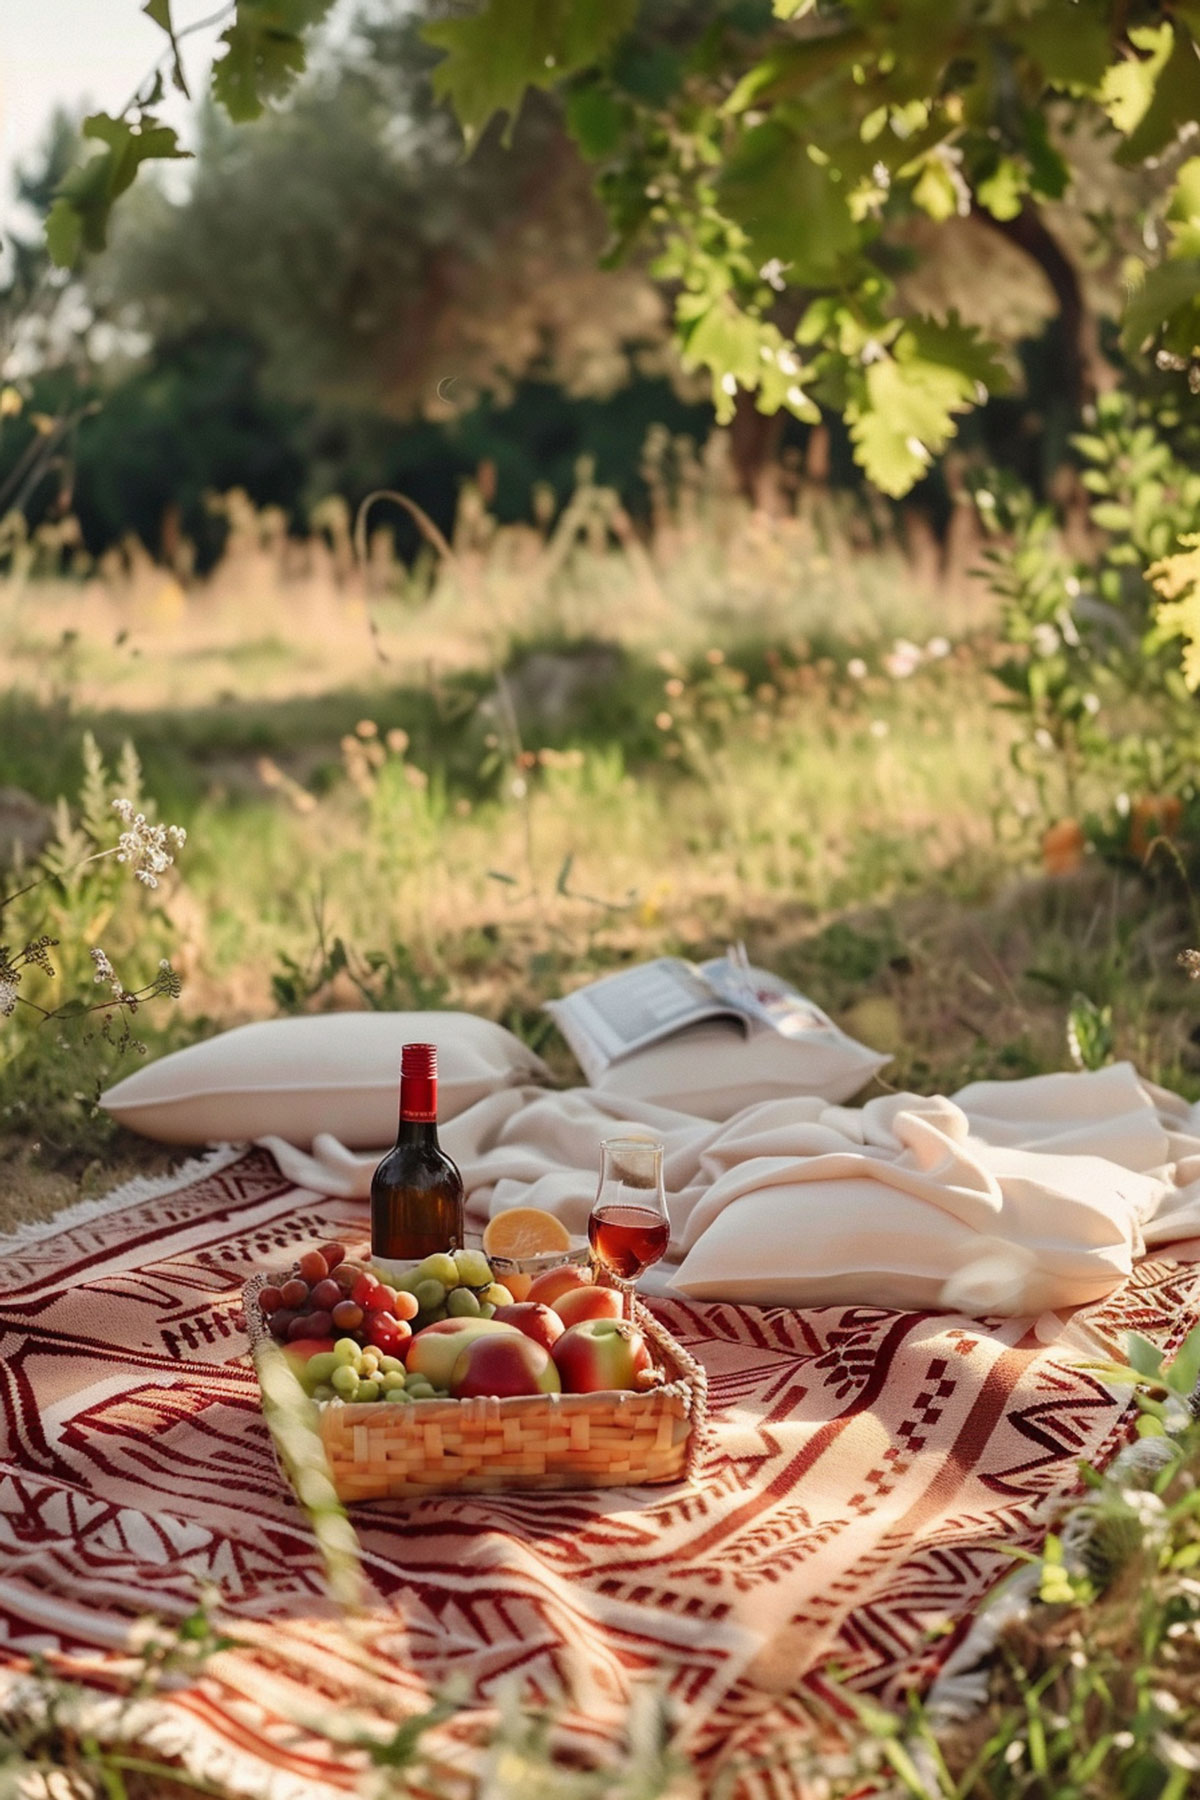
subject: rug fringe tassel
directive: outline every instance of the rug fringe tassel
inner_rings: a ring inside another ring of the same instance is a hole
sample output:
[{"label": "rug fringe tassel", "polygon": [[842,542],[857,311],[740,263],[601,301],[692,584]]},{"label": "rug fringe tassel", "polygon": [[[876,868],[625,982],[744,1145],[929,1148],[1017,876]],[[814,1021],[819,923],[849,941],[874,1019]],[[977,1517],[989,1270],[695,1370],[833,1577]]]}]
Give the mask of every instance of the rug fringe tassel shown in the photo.
[{"label": "rug fringe tassel", "polygon": [[[350,1800],[353,1789],[282,1769],[259,1757],[242,1753],[201,1719],[157,1696],[133,1701],[107,1696],[102,1698],[68,1687],[56,1696],[56,1718],[74,1731],[112,1749],[131,1748],[148,1761],[157,1753],[191,1777],[237,1800]],[[9,1715],[43,1723],[47,1714],[44,1688],[19,1677],[10,1684],[0,1683]],[[26,1776],[28,1800],[50,1800],[60,1789],[44,1782],[40,1793],[32,1770]],[[170,1766],[163,1766],[163,1776],[170,1778]]]},{"label": "rug fringe tassel", "polygon": [[166,1175],[134,1177],[106,1195],[80,1201],[46,1220],[29,1221],[17,1226],[13,1232],[0,1238],[0,1255],[27,1247],[33,1242],[88,1223],[129,1206],[173,1192],[201,1178],[218,1172],[244,1156],[247,1146],[243,1144],[219,1144],[201,1156],[191,1158]]}]

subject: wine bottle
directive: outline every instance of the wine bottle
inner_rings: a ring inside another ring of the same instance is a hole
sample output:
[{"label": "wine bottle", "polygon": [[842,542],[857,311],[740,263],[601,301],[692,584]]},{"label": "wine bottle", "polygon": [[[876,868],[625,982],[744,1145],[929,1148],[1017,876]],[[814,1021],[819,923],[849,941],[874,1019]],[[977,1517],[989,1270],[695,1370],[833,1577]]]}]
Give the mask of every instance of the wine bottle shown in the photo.
[{"label": "wine bottle", "polygon": [[396,1143],[374,1171],[371,1187],[371,1237],[373,1261],[402,1262],[461,1247],[464,1242],[464,1187],[458,1168],[438,1145],[436,1046],[411,1042],[403,1046],[401,1063],[400,1114]]}]

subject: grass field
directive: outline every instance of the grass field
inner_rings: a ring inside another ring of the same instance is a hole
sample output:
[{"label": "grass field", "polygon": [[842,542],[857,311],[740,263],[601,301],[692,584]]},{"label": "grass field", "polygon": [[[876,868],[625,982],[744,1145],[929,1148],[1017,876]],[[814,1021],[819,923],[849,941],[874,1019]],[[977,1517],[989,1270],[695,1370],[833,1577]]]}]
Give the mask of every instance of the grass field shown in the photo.
[{"label": "grass field", "polygon": [[[87,895],[38,890],[7,915],[6,937],[47,929],[64,940],[55,1001],[91,975],[85,951],[100,940],[134,986],[167,954],[185,980],[181,1001],[142,1010],[137,1033],[153,1049],[286,1008],[455,1005],[500,1018],[572,1074],[540,1004],[595,972],[658,953],[709,954],[739,939],[870,1043],[893,1053],[888,1084],[950,1090],[973,1077],[1067,1066],[1066,1011],[1075,992],[1114,1010],[1115,1047],[1155,1078],[1191,1091],[1195,1001],[1173,958],[1191,935],[1188,908],[1172,883],[1092,860],[1069,879],[1041,873],[1042,801],[1011,761],[1012,726],[993,676],[995,619],[980,589],[919,578],[894,547],[854,544],[836,513],[763,520],[724,496],[665,507],[651,546],[595,527],[596,491],[569,533],[497,528],[468,508],[449,561],[398,572],[379,551],[364,582],[337,537],[291,546],[246,508],[217,576],[188,590],[138,557],[74,584],[14,575],[0,590],[0,779],[50,803],[78,792],[85,730],[114,762],[125,739],[135,742],[159,816],[187,826],[189,846],[153,897],[126,888],[89,914]],[[50,1046],[48,1029],[7,1030],[0,1082],[13,1214],[41,1211],[147,1157],[96,1117],[88,1102],[119,1067],[106,1042]]]},{"label": "grass field", "polygon": [[[884,1085],[951,1092],[967,1080],[1069,1067],[1067,1017],[1076,995],[1111,1013],[1111,1052],[1190,1096],[1200,1092],[1200,990],[1179,971],[1177,951],[1200,940],[1192,897],[1169,856],[1143,868],[1090,855],[1070,874],[1046,873],[1040,840],[1062,799],[1017,771],[1011,753],[1017,726],[995,677],[998,620],[980,588],[939,578],[829,512],[767,521],[713,494],[664,507],[648,547],[584,507],[572,532],[499,531],[469,508],[448,560],[401,573],[379,552],[364,581],[339,534],[294,546],[243,507],[230,553],[211,581],[186,587],[135,555],[77,582],[48,581],[29,568],[0,585],[0,782],[61,810],[46,856],[65,865],[90,846],[71,834],[135,782],[132,741],[158,818],[187,826],[188,844],[158,890],[141,890],[111,863],[46,883],[5,910],[8,943],[50,931],[60,974],[28,989],[46,1007],[92,989],[88,948],[102,943],[130,987],[151,979],[162,955],[183,975],[182,997],[141,1008],[132,1025],[151,1053],[278,1010],[452,1005],[498,1018],[537,1046],[565,1080],[576,1075],[541,1003],[597,972],[660,953],[710,954],[739,939],[867,1042],[892,1053]],[[1175,1614],[1157,1541],[1128,1554],[1112,1602],[1058,1612],[1046,1676],[1019,1637],[990,1709],[948,1756],[961,1769],[986,1736],[987,1793],[1031,1792],[1013,1747],[1044,1733],[1042,1692],[1058,1665],[1053,1766],[1070,1783],[1129,1713],[1128,1694],[1176,1672],[1154,1632]],[[133,1059],[84,1021],[38,1025],[21,1012],[0,1023],[0,1230],[169,1163],[169,1154],[115,1129],[94,1103]],[[1173,1543],[1194,1563],[1194,1509],[1185,1495]],[[1080,807],[1110,808],[1105,776],[1084,771]],[[107,774],[84,777],[87,733],[103,752]],[[949,1776],[930,1795],[970,1794]],[[177,1791],[155,1776],[146,1797]],[[1125,1599],[1143,1593],[1139,1625]]]}]

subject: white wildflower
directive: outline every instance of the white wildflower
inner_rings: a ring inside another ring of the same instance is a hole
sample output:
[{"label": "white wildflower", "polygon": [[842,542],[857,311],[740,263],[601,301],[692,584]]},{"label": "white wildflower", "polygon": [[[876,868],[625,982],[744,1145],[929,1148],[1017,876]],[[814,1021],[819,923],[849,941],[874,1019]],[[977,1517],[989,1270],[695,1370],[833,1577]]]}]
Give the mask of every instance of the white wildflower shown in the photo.
[{"label": "white wildflower", "polygon": [[1055,654],[1062,644],[1059,632],[1053,625],[1043,621],[1034,626],[1032,633],[1032,643],[1035,654],[1041,657],[1047,658]]},{"label": "white wildflower", "polygon": [[1113,1747],[1120,1750],[1131,1749],[1135,1741],[1133,1734],[1126,1729],[1115,1734],[1113,1738]]},{"label": "white wildflower", "polygon": [[1101,702],[1099,696],[1092,692],[1084,694],[1082,701],[1083,709],[1091,716],[1095,716],[1101,709]]},{"label": "white wildflower", "polygon": [[0,1019],[11,1017],[16,1008],[18,997],[18,986],[19,976],[14,972],[6,972],[0,975]]},{"label": "white wildflower", "polygon": [[873,719],[870,724],[869,729],[872,736],[879,739],[887,737],[889,733],[889,725],[885,720],[879,719]]},{"label": "white wildflower", "polygon": [[884,658],[884,667],[889,676],[896,680],[908,678],[918,667],[922,659],[922,652],[918,645],[902,638],[896,640],[891,651]]},{"label": "white wildflower", "polygon": [[949,639],[944,636],[939,635],[930,639],[925,648],[925,654],[929,659],[940,660],[947,656],[950,652],[952,647]]},{"label": "white wildflower", "polygon": [[88,953],[95,967],[94,981],[96,984],[111,983],[116,980],[115,971],[107,955],[101,947],[93,947]]},{"label": "white wildflower", "polygon": [[867,663],[860,657],[852,657],[847,664],[847,675],[854,680],[862,680],[867,674]]},{"label": "white wildflower", "polygon": [[[1167,1733],[1159,1733],[1155,1739],[1155,1749],[1162,1761],[1176,1768],[1192,1773],[1200,1771],[1200,1755],[1194,1747]],[[1178,1702],[1173,1709],[1163,1709],[1179,1711]]]},{"label": "white wildflower", "polygon": [[1034,741],[1037,747],[1045,751],[1051,751],[1056,748],[1052,734],[1045,727],[1039,727],[1034,733]]},{"label": "white wildflower", "polygon": [[144,885],[151,888],[158,887],[158,877],[173,865],[175,852],[185,846],[187,833],[184,828],[150,823],[142,813],[136,813],[129,799],[116,799],[111,803],[125,827],[119,838],[116,855],[118,862],[130,865],[135,877]]}]

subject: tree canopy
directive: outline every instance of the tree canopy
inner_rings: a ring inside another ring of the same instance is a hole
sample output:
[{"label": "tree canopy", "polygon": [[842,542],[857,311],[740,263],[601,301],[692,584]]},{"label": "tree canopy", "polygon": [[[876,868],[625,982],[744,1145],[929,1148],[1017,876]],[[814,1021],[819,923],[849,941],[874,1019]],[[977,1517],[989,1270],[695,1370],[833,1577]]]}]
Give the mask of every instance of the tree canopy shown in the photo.
[{"label": "tree canopy", "polygon": [[[861,467],[885,493],[903,494],[951,440],[959,417],[1008,380],[1005,336],[923,303],[908,276],[939,239],[970,221],[1005,238],[1035,261],[1055,295],[1079,399],[1102,379],[1082,300],[1078,261],[1052,223],[1057,207],[1087,226],[1089,255],[1110,260],[1124,289],[1122,345],[1200,388],[1200,154],[1190,153],[1200,117],[1200,0],[773,0],[477,0],[428,10],[424,38],[440,55],[434,85],[456,114],[468,149],[498,155],[496,118],[507,141],[532,89],[558,96],[567,128],[592,164],[613,231],[612,258],[647,249],[674,292],[675,330],[686,362],[710,373],[719,416],[730,417],[740,394],[763,410],[815,421],[827,409],[846,418]],[[104,244],[112,207],[146,161],[182,154],[175,132],[157,116],[166,81],[184,82],[170,0],[148,0],[143,10],[165,32],[163,63],[123,115],[95,114],[83,127],[93,153],[65,177],[48,219],[49,248],[63,265]],[[252,119],[292,90],[332,0],[234,0],[211,75],[212,98],[235,120]],[[1120,205],[1094,205],[1091,177],[1098,161],[1128,177]]]}]

